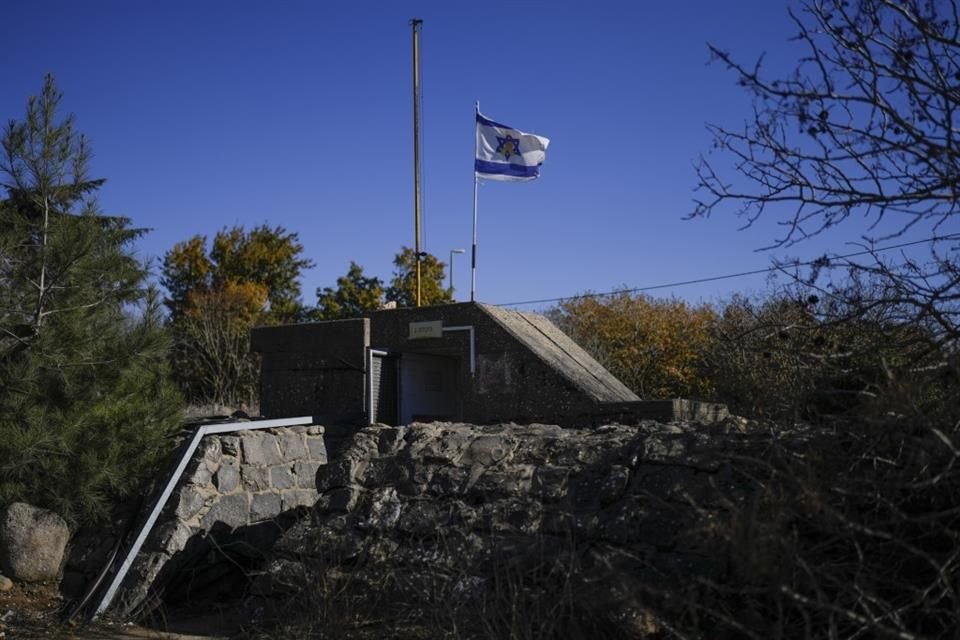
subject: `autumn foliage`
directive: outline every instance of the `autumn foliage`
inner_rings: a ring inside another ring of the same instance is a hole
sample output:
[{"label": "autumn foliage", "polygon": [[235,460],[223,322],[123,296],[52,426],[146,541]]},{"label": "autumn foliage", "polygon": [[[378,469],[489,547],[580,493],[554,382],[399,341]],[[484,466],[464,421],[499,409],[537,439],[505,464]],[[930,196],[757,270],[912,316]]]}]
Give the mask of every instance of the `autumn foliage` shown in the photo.
[{"label": "autumn foliage", "polygon": [[623,382],[643,398],[708,397],[714,395],[714,383],[706,376],[703,361],[712,340],[711,329],[715,323],[716,313],[709,305],[692,305],[677,299],[665,300],[623,292],[603,297],[583,296],[566,301],[550,314],[557,324]]},{"label": "autumn foliage", "polygon": [[283,228],[264,225],[247,231],[240,227],[226,228],[216,234],[208,249],[207,237],[198,235],[176,245],[164,256],[163,283],[169,294],[165,302],[170,313],[170,326],[174,339],[172,360],[175,378],[187,397],[194,403],[233,406],[255,403],[259,361],[249,348],[249,332],[255,325],[291,322],[305,314],[300,298],[299,276],[302,270],[312,266],[312,262],[302,257],[303,248],[296,233],[289,233]]},{"label": "autumn foliage", "polygon": [[[686,397],[724,402],[739,415],[777,419],[819,420],[863,416],[865,411],[881,412],[877,398],[888,398],[891,377],[902,381],[904,370],[939,371],[946,342],[937,339],[935,329],[903,320],[904,310],[891,302],[865,305],[863,301],[884,293],[880,284],[848,283],[855,290],[824,297],[818,289],[798,285],[760,298],[735,296],[722,303],[693,305],[678,299],[661,299],[624,292],[602,296],[586,295],[568,300],[549,312],[552,320],[643,399]],[[930,397],[935,402],[937,385],[926,385]]]}]

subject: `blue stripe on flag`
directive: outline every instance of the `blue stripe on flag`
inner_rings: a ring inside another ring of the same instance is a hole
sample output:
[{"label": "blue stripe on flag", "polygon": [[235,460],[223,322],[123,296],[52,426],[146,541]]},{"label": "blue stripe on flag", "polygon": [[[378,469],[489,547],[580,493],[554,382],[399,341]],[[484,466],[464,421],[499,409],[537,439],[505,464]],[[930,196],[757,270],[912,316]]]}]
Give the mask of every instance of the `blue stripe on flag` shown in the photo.
[{"label": "blue stripe on flag", "polygon": [[511,164],[492,162],[477,159],[475,162],[475,170],[477,173],[486,174],[503,175],[515,177],[537,177],[539,174],[539,166],[529,166],[517,164]]},{"label": "blue stripe on flag", "polygon": [[479,113],[476,113],[477,123],[487,126],[496,127],[514,130],[514,128],[491,120],[483,116]]}]

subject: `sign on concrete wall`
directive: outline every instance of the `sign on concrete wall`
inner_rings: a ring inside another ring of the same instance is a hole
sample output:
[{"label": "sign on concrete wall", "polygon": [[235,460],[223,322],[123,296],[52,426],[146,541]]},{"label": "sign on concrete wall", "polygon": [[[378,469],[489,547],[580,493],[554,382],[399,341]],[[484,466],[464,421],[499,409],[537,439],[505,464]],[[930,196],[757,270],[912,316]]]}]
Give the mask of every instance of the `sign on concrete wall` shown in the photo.
[{"label": "sign on concrete wall", "polygon": [[442,337],[442,321],[425,321],[423,322],[413,322],[409,324],[409,339],[413,340],[417,339],[438,338]]}]

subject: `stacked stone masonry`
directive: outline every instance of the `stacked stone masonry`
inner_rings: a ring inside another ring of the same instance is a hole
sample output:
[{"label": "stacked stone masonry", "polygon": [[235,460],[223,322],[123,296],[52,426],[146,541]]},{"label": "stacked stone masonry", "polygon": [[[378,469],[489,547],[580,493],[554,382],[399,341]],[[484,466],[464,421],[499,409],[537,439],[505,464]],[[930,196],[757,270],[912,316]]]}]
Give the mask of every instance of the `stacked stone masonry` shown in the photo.
[{"label": "stacked stone masonry", "polygon": [[121,588],[121,611],[132,611],[147,598],[149,585],[155,589],[163,583],[157,579],[165,568],[168,574],[174,567],[169,565],[173,559],[177,566],[190,562],[190,554],[185,552],[191,542],[211,535],[228,536],[235,531],[264,524],[298,508],[311,506],[317,501],[316,478],[318,469],[328,462],[323,427],[311,426],[242,431],[234,434],[205,436],[169,498],[165,508]]}]

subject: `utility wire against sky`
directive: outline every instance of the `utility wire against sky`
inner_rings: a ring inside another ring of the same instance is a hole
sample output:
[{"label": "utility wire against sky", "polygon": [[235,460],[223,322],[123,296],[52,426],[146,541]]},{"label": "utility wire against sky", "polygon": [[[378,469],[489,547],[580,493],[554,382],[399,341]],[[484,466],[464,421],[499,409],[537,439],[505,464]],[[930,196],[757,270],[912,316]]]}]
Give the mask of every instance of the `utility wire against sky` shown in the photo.
[{"label": "utility wire against sky", "polygon": [[936,236],[920,240],[864,250],[847,254],[834,256],[825,255],[812,260],[791,262],[782,264],[777,264],[764,268],[722,275],[641,287],[620,289],[596,293],[589,292],[570,296],[558,297],[496,304],[493,306],[509,307],[558,302],[583,298],[596,298],[625,293],[636,293],[737,278],[783,270],[789,267],[796,267],[809,266],[819,263],[825,258],[832,260],[838,260],[879,253],[910,246],[945,240],[960,239],[960,234],[949,234],[942,236]]}]

